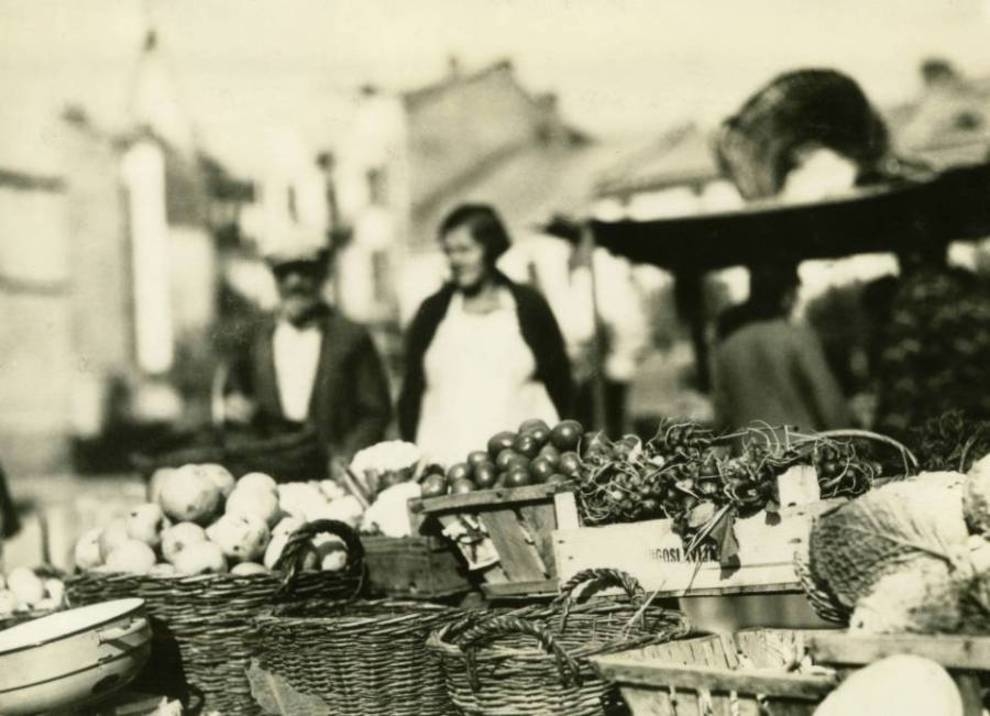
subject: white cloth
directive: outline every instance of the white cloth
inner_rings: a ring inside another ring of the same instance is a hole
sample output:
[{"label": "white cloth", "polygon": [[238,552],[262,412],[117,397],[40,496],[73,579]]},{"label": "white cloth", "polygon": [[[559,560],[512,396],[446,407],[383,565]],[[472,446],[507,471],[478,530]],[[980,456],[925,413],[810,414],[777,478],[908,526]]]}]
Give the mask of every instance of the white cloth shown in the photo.
[{"label": "white cloth", "polygon": [[274,363],[281,406],[285,417],[296,422],[303,422],[308,418],[310,401],[316,377],[320,355],[322,334],[318,326],[309,326],[299,329],[287,321],[279,321],[276,326],[273,338]]},{"label": "white cloth", "polygon": [[502,291],[498,309],[484,314],[466,313],[461,295],[455,294],[424,358],[426,384],[416,442],[429,459],[447,465],[464,460],[469,452],[485,448],[489,438],[500,430],[515,430],[526,419],[542,419],[553,425],[559,417],[543,383],[535,378],[536,360],[522,336],[514,301],[508,291]]}]

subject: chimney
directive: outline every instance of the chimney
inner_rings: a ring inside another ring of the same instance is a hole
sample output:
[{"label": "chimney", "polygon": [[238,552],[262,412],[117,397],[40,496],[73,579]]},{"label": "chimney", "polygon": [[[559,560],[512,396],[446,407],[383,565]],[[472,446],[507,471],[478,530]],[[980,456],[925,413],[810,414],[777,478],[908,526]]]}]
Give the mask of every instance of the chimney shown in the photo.
[{"label": "chimney", "polygon": [[459,58],[455,55],[449,55],[447,61],[449,79],[454,80],[460,79],[462,75],[462,70]]}]

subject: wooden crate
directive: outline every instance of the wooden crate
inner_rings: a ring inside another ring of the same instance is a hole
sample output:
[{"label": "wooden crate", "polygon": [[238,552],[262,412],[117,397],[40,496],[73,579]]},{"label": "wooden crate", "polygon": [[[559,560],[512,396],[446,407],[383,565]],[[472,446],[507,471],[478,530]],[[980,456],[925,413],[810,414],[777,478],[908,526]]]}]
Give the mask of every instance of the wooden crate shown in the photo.
[{"label": "wooden crate", "polygon": [[463,564],[449,543],[436,537],[418,536],[403,538],[373,536],[360,538],[364,547],[369,593],[374,596],[433,599],[463,594],[472,588]]},{"label": "wooden crate", "polygon": [[808,651],[817,662],[852,667],[866,666],[878,660],[895,655],[914,655],[935,661],[948,670],[959,690],[962,698],[965,716],[979,716],[983,713],[980,678],[990,672],[990,637],[953,636],[949,635],[886,635],[856,636],[841,632],[823,632],[813,634],[808,641]]},{"label": "wooden crate", "polygon": [[764,512],[736,522],[734,527],[739,546],[739,566],[725,568],[714,554],[700,561],[687,561],[682,540],[674,531],[671,519],[604,526],[557,530],[554,534],[555,559],[561,580],[567,579],[583,569],[605,567],[621,569],[632,575],[649,591],[657,590],[660,596],[693,596],[800,591],[800,584],[793,567],[795,551],[806,550],[812,520],[817,515],[841,503],[839,498],[781,509],[779,519],[769,520]]},{"label": "wooden crate", "polygon": [[791,672],[788,667],[800,660],[805,651],[804,641],[813,631],[760,629],[744,631],[735,634],[709,635],[590,659],[603,676],[619,686],[623,698],[634,716],[759,716],[766,713],[789,716],[811,716],[819,703],[836,686],[837,678],[830,675]]},{"label": "wooden crate", "polygon": [[[578,526],[578,515],[573,493],[568,488],[557,485],[536,485],[517,488],[503,488],[411,501],[410,510],[414,513],[435,519],[447,532],[468,525],[480,527],[487,536],[483,543],[471,545],[460,542],[455,542],[469,565],[481,577],[483,590],[490,598],[507,598],[516,596],[552,593],[556,591],[558,571],[554,560],[553,533],[554,529],[572,529]],[[478,554],[488,552],[490,559],[479,560]],[[422,529],[430,529],[428,519]]]}]

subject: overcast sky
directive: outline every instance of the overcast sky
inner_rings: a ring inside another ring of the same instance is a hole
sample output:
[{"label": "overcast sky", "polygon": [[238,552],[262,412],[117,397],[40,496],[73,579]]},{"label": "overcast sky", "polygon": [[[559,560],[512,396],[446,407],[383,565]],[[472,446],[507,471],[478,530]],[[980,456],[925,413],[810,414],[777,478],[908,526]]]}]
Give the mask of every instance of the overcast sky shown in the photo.
[{"label": "overcast sky", "polygon": [[776,73],[801,66],[828,65],[855,75],[875,102],[884,104],[908,98],[918,90],[917,65],[926,55],[944,55],[969,74],[990,74],[990,0],[167,0],[0,0],[0,83],[5,99],[0,109],[0,130],[75,99],[112,124],[122,115],[147,13],[154,18],[185,106],[207,141],[237,153],[232,139],[244,125],[295,122],[331,126],[341,99],[368,81],[392,89],[405,89],[432,80],[445,70],[447,56],[457,55],[468,70],[504,56],[514,59],[521,81],[533,90],[557,90],[570,121],[593,132],[662,129],[670,123],[692,118],[709,122],[733,110],[752,91]]}]

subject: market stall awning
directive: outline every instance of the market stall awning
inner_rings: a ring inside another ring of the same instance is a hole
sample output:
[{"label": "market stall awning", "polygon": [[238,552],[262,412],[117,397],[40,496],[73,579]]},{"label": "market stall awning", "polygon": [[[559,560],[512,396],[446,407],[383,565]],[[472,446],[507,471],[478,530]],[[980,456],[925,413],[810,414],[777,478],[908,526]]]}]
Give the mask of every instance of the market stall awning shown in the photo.
[{"label": "market stall awning", "polygon": [[952,169],[923,181],[861,190],[836,200],[800,204],[762,203],[731,212],[642,221],[592,222],[593,232],[600,245],[631,260],[670,269],[711,269],[748,264],[765,258],[802,260],[840,257],[860,253],[891,251],[935,240],[973,240],[990,236],[990,163]]}]

